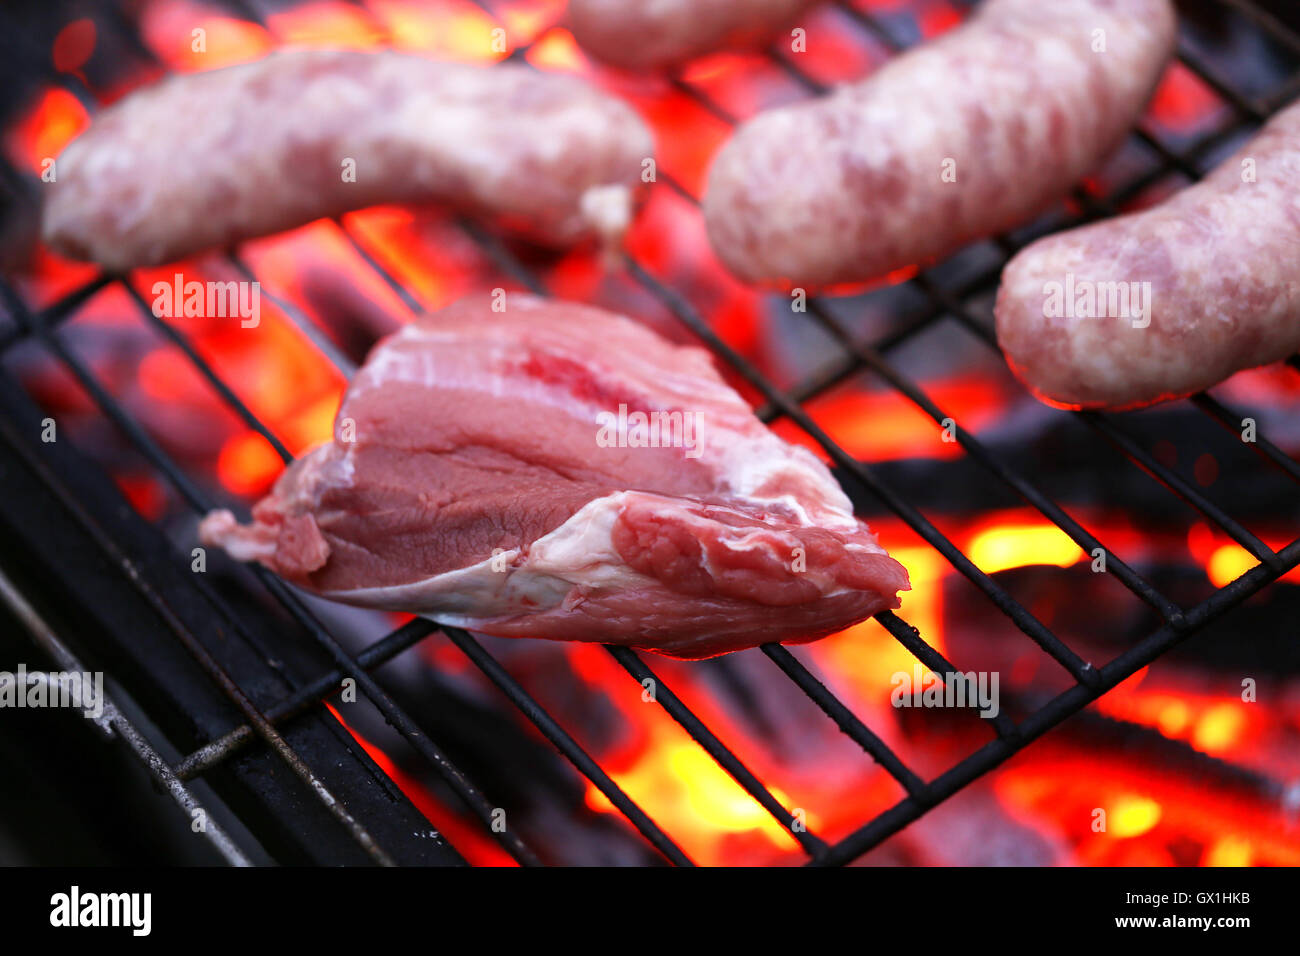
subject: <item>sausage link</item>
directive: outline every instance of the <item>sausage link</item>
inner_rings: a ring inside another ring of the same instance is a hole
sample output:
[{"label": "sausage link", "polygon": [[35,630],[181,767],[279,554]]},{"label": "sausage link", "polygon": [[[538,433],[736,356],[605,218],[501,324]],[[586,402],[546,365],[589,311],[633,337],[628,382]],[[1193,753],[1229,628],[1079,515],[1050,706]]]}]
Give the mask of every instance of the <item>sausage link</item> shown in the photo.
[{"label": "sausage link", "polygon": [[397,53],[304,50],[278,53],[256,62],[209,72],[172,76],[109,107],[59,158],[43,222],[44,237],[57,251],[116,270],[167,262],[198,252],[374,204],[438,201],[469,212],[493,215],[545,242],[567,244],[596,233],[615,241],[628,222],[643,160],[652,154],[652,134],[628,106],[571,77],[540,73],[514,63],[484,67],[440,63]]},{"label": "sausage link", "polygon": [[771,110],[748,121],[719,153],[710,172],[703,206],[710,238],[720,259],[742,280],[788,287],[825,287],[865,281],[942,256],[971,241],[1023,223],[1060,196],[1118,146],[1146,103],[1174,49],[1177,20],[1167,0],[987,0],[968,22],[935,41],[900,56],[866,79],[820,100]]},{"label": "sausage link", "polygon": [[1005,268],[996,306],[998,339],[1014,371],[1042,400],[1065,407],[1127,409],[1191,394],[1218,383],[1239,370],[1283,359],[1300,348],[1300,103],[1278,114],[1257,136],[1203,180],[1152,209],[1046,237],[1023,249]]},{"label": "sausage link", "polygon": [[816,0],[594,0],[570,0],[565,20],[579,45],[590,55],[610,65],[633,69],[660,68],[678,65],[696,57],[720,50],[752,47],[772,38]]}]

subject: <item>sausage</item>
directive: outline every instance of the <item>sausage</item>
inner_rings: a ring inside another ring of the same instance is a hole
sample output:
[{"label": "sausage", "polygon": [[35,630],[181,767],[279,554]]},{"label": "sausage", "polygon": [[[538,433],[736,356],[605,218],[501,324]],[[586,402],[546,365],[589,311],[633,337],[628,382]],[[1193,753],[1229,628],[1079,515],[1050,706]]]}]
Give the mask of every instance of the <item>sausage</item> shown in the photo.
[{"label": "sausage", "polygon": [[439,201],[468,212],[491,215],[539,240],[563,246],[595,234],[615,242],[628,223],[644,159],[652,155],[652,134],[631,108],[572,77],[540,73],[515,63],[483,67],[440,63],[399,53],[301,50],[277,53],[253,63],[198,74],[174,75],[109,107],[60,156],[43,219],[43,236],[57,251],[116,270],[171,261],[193,253],[375,204]]},{"label": "sausage", "polygon": [[1280,360],[1300,349],[1300,104],[1296,104],[1279,114],[1252,140],[1202,181],[1151,209],[1043,238],[1021,251],[1005,268],[995,309],[998,340],[1016,374],[1039,397],[1053,405],[1076,408],[1130,409],[1198,392],[1241,370]]},{"label": "sausage", "polygon": [[783,287],[823,288],[866,281],[940,257],[968,242],[1010,228],[1042,210],[1117,147],[1146,104],[1175,46],[1176,18],[1168,0],[987,0],[968,22],[933,42],[900,56],[867,79],[816,101],[765,111],[743,125],[719,153],[710,171],[703,206],[710,239],[721,261],[742,280]]},{"label": "sausage", "polygon": [[816,0],[607,0],[570,0],[565,20],[579,46],[591,56],[610,65],[632,69],[662,68],[678,65],[697,57],[724,49],[738,49],[756,46],[775,36]]}]

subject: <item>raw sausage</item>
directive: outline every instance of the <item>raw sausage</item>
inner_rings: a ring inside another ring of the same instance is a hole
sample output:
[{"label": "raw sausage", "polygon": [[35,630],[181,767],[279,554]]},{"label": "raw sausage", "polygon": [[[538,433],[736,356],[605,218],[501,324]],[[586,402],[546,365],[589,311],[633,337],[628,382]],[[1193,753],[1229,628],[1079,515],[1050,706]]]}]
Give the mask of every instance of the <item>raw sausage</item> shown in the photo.
[{"label": "raw sausage", "polygon": [[998,339],[1014,371],[1041,399],[1066,407],[1126,409],[1191,394],[1218,383],[1235,372],[1285,358],[1300,348],[1300,105],[1295,104],[1275,117],[1256,137],[1202,181],[1153,209],[1043,238],[1023,250],[1005,268],[996,308]]},{"label": "raw sausage", "polygon": [[820,100],[764,112],[742,126],[713,162],[703,205],[710,238],[721,260],[741,279],[787,287],[825,287],[868,280],[942,256],[968,242],[1025,221],[1058,197],[1120,144],[1146,103],[1175,47],[1176,19],[1168,0],[987,0],[967,23],[934,42],[904,54],[867,79]]},{"label": "raw sausage", "polygon": [[816,0],[608,0],[570,0],[565,21],[578,43],[588,54],[610,65],[635,69],[670,67],[718,50],[753,47],[775,36]]},{"label": "raw sausage", "polygon": [[59,157],[43,224],[44,237],[57,251],[116,270],[156,264],[365,206],[399,202],[443,201],[469,212],[491,214],[543,241],[565,245],[595,233],[615,241],[628,223],[643,161],[653,154],[649,129],[628,106],[571,77],[540,73],[515,63],[482,67],[440,63],[397,53],[302,50],[274,54],[254,63],[204,73],[177,75],[133,94],[108,109]]}]

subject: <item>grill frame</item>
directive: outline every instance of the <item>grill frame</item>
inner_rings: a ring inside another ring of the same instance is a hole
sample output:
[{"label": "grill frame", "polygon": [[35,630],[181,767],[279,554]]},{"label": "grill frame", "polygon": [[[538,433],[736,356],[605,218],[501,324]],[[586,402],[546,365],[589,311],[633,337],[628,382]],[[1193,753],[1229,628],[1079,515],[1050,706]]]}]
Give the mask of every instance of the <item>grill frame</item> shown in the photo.
[{"label": "grill frame", "polygon": [[[967,303],[995,284],[1005,262],[1023,243],[996,237],[1002,256],[996,266],[957,289],[944,288],[926,270],[910,280],[929,304],[893,334],[870,344],[854,339],[825,300],[810,297],[808,315],[836,341],[841,354],[831,365],[784,392],[718,336],[690,301],[627,254],[622,259],[628,276],[658,299],[721,361],[763,395],[762,420],[790,419],[817,442],[854,486],[877,499],[929,543],[1046,654],[1071,674],[1075,684],[1016,723],[1004,714],[991,722],[995,738],[930,781],[919,776],[789,651],[777,644],[760,649],[830,719],[903,787],[906,797],[833,844],[813,834],[664,682],[638,652],[609,645],[606,649],[635,682],[655,681],[657,703],[793,836],[813,865],[847,864],[1010,757],[1180,642],[1300,564],[1300,538],[1276,552],[1143,449],[1113,415],[1071,412],[1258,559],[1259,564],[1194,607],[1182,608],[1157,590],[1030,482],[1004,465],[976,436],[957,425],[954,435],[966,453],[1089,552],[1102,547],[1109,571],[1161,617],[1161,626],[1099,668],[1084,660],[980,569],[920,512],[836,444],[806,413],[802,404],[862,371],[871,371],[941,425],[949,416],[888,360],[887,353],[946,315],[996,350],[992,332]],[[446,636],[669,863],[687,865],[693,862],[474,636],[463,630],[415,620],[351,655],[292,590],[268,571],[252,568],[260,583],[332,662],[332,668],[268,708],[257,708],[215,660],[207,673],[244,715],[247,722],[187,755],[170,770],[182,782],[199,778],[261,737],[291,769],[302,763],[276,729],[303,713],[327,714],[323,705],[349,677],[428,765],[438,773],[507,853],[524,866],[541,862],[515,831],[493,828],[493,805],[374,679],[373,670],[436,632]],[[0,298],[18,325],[0,337],[0,353],[21,341],[37,340],[65,366],[175,493],[200,514],[215,506],[61,339],[57,329],[97,292],[120,281],[146,323],[181,351],[229,407],[288,463],[287,448],[205,361],[180,329],[155,315],[126,277],[101,275],[45,309],[33,309],[7,280],[0,282]],[[1262,122],[1300,91],[1300,70],[1265,102],[1252,102],[1180,44],[1178,59],[1232,107],[1233,120],[1178,153],[1141,128],[1132,135],[1161,158],[1158,167],[1104,197],[1076,189],[1083,222],[1103,216],[1171,173],[1198,180],[1197,162],[1217,146]],[[875,618],[915,657],[939,675],[959,671],[899,615],[886,611]],[[460,224],[506,276],[542,295],[544,285],[490,233],[469,220]],[[1299,54],[1300,35],[1248,0],[1216,0]],[[355,368],[295,305],[262,291],[345,375]],[[313,785],[313,792],[375,863],[393,862],[329,792]],[[338,219],[340,233],[413,312],[421,309],[416,299]],[[895,53],[904,47],[879,18],[840,0],[834,5]],[[1191,403],[1215,423],[1235,431],[1242,418],[1204,392]],[[1300,484],[1300,465],[1260,435],[1253,449]],[[679,75],[672,84],[720,119],[734,124],[735,118]],[[776,49],[765,55],[814,95],[824,88]],[[231,13],[266,26],[259,9],[244,0],[226,0]],[[93,111],[95,97],[73,78],[51,74]],[[204,657],[203,643],[183,625],[175,636],[198,661]],[[658,182],[693,203],[697,200],[682,184],[661,173]],[[233,250],[225,256],[244,280],[258,278]],[[122,14],[123,35],[151,57]],[[0,171],[10,183],[21,183],[22,174],[0,161]],[[493,4],[474,0],[491,15]],[[1300,356],[1288,360],[1300,372]]]}]

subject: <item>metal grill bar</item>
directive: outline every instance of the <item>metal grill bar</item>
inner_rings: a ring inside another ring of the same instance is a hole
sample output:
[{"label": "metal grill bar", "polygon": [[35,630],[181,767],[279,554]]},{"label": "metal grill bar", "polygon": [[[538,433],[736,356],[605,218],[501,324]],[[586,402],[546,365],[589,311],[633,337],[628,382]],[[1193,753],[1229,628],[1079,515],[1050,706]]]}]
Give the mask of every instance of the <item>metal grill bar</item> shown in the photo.
[{"label": "metal grill bar", "polygon": [[[1098,688],[1074,687],[1064,692],[1020,722],[1015,742],[999,739],[983,747],[934,780],[927,790],[932,803],[927,805],[910,797],[900,802],[830,848],[820,863],[824,865],[843,865],[851,862],[924,813],[929,807],[941,802],[1008,759],[1025,746],[1062,722],[1190,635],[1193,630],[1220,616],[1278,577],[1273,570],[1259,565],[1187,612],[1188,628],[1180,631],[1166,624],[1130,650],[1118,656],[1101,670],[1102,679]],[[1283,550],[1285,564],[1290,568],[1300,564],[1300,540]]]},{"label": "metal grill bar", "polygon": [[[534,703],[531,709],[522,703],[531,700],[521,686],[508,679],[503,686],[500,678],[504,674],[491,658],[468,634],[461,632],[459,638],[451,635],[454,642],[528,714],[545,734],[632,822],[654,846],[673,862],[687,865],[691,861],[650,819],[581,749],[572,738]],[[209,384],[249,427],[265,438],[287,464],[293,457],[284,445],[247,407],[231,388],[202,358],[187,338],[168,323],[155,315],[144,300],[129,282],[123,282],[145,319],[181,350]],[[393,704],[394,713],[385,715],[414,746],[446,775],[449,770],[460,778],[452,784],[468,802],[478,802],[477,813],[490,828],[493,809],[424,736],[410,718],[399,712]],[[180,767],[190,776],[211,768],[252,737],[244,726],[188,758]],[[297,600],[278,580],[260,568],[253,568],[263,582],[293,613],[297,604],[299,621],[315,631],[319,627]],[[301,693],[273,709],[273,714],[281,719],[306,709],[300,702],[307,697],[313,702],[321,696],[320,686],[327,683],[332,693],[341,678],[332,674],[311,684],[312,694]],[[311,341],[345,372],[355,371],[354,365],[317,334],[310,335]],[[311,321],[290,303],[267,294],[305,333],[315,331]],[[522,862],[535,863],[537,858],[510,833],[503,840]],[[189,483],[181,492],[201,514],[211,508],[194,486]],[[256,279],[255,273],[236,257],[230,254],[229,259],[249,279]],[[375,261],[345,228],[344,233],[370,263]],[[391,641],[401,632],[395,632],[379,643],[394,643],[394,652],[411,643]],[[350,668],[348,672],[374,701],[370,688]],[[150,457],[160,460],[166,455],[154,445]],[[435,629],[429,625],[416,639],[420,639]],[[390,275],[381,271],[392,285],[399,285]]]},{"label": "metal grill bar", "polygon": [[[268,570],[256,566],[251,569],[263,585],[313,637],[339,668],[352,678],[391,725],[428,761],[516,860],[528,866],[541,862],[512,830],[494,827],[494,808],[407,715],[347,653],[291,590]],[[36,332],[90,392],[98,404],[164,474],[197,513],[204,514],[214,506],[95,379],[92,373],[56,340],[37,326]],[[123,283],[144,316],[180,347],[190,361],[246,423],[269,441],[286,462],[292,459],[284,445],[273,437],[176,329],[158,319],[128,281]],[[303,778],[378,862],[391,863],[390,859],[313,776]],[[327,340],[310,334],[316,331],[312,323],[297,312],[297,324],[329,358],[342,358]],[[268,731],[282,742],[282,756],[297,760],[296,771],[307,768],[260,713],[252,721],[264,737]],[[14,299],[19,313],[28,323],[36,321],[13,292],[5,287],[6,296]],[[209,656],[224,689],[239,689]],[[251,280],[257,278],[232,252],[228,257],[234,266]],[[84,87],[77,92],[90,109],[95,105],[94,97]],[[269,297],[292,317],[296,312],[286,303]],[[195,640],[186,647],[207,654]]]},{"label": "metal grill bar", "polygon": [[874,733],[786,648],[776,644],[764,644],[760,649],[825,713],[833,720],[842,731],[854,741],[901,784],[909,795],[918,796],[925,790],[925,782],[906,766],[888,746]]},{"label": "metal grill bar", "polygon": [[[150,745],[145,737],[121,712],[112,699],[106,696],[102,704],[103,712],[99,718],[87,718],[105,738],[121,737],[137,760],[149,773],[159,787],[167,792],[192,821],[197,813],[209,816],[178,775],[173,773],[162,756]],[[84,666],[6,575],[0,571],[0,599],[25,626],[39,645],[44,649],[65,673],[89,673],[89,669]],[[235,866],[249,866],[252,862],[234,843],[219,824],[212,820],[200,832],[228,863]],[[0,420],[0,427],[8,429],[8,424]]]},{"label": "metal grill bar", "polygon": [[863,487],[874,494],[987,596],[1026,634],[1042,647],[1081,683],[1090,681],[1091,667],[1066,647],[1043,625],[980,569],[913,506],[879,481],[872,472],[838,446],[812,419],[802,407],[790,401],[747,360],[721,339],[691,305],[646,270],[629,255],[624,255],[627,269],[637,280],[657,294],[673,312],[708,348],[734,368],[823,448],[835,464],[841,467]]},{"label": "metal grill bar", "polygon": [[[1010,486],[1087,551],[1103,550],[1117,577],[1132,591],[1158,611],[1166,620],[1177,622],[1182,613],[1068,515],[1020,477],[998,463],[971,434],[956,426],[954,436],[972,457]],[[1264,562],[1276,561],[1276,557],[1266,545],[1188,484],[1140,448],[1115,425],[1093,413],[1080,417],[1120,446],[1122,451],[1230,534],[1241,545]],[[822,302],[810,298],[807,312],[852,355],[854,368],[870,368],[941,425],[952,420],[917,387],[890,366],[877,351],[855,342]],[[984,341],[996,348],[996,341],[988,327],[974,318],[960,302],[921,274],[910,281],[927,295],[938,309],[955,316]],[[793,78],[814,94],[825,87],[798,68],[773,47],[766,52]],[[684,81],[682,85],[698,103],[711,102],[711,112],[734,126],[737,120],[705,94]],[[896,51],[901,47],[871,15],[850,7],[854,20],[867,24]],[[1021,248],[1006,235],[995,239],[1009,255]],[[1115,215],[1114,203],[1093,200],[1092,204],[1100,213]],[[1144,133],[1144,141],[1157,145],[1168,156],[1175,155],[1154,137]],[[676,190],[691,202],[698,202],[680,185]],[[1269,443],[1282,459],[1290,461]],[[1205,69],[1197,63],[1197,72]]]},{"label": "metal grill bar", "polygon": [[[670,693],[660,703],[724,769],[784,826],[792,832],[810,854],[816,854],[825,844],[800,825],[794,829],[795,819],[758,780],[752,772],[704,726],[676,696]],[[498,239],[463,216],[458,223],[485,251],[502,272],[515,278],[532,291],[545,295],[544,285],[517,261]],[[323,344],[319,332],[308,317],[290,303],[276,299],[276,303],[336,367],[350,376],[355,370],[355,365],[330,345]],[[642,674],[637,680],[653,679],[662,687],[662,681],[627,648],[609,648],[626,670]],[[528,696],[516,683],[512,698],[515,702]],[[615,806],[632,803],[619,790],[620,799]],[[237,263],[250,280],[256,278],[252,271]],[[360,248],[365,245],[351,235],[350,240]],[[640,826],[636,819],[630,818],[634,824]],[[375,261],[372,256],[367,256],[367,261]]]},{"label": "metal grill bar", "polygon": [[[1192,397],[1191,401],[1226,428],[1225,429],[1239,439],[1246,417],[1227,408],[1206,393],[1202,393]],[[1256,440],[1249,443],[1254,451],[1263,459],[1276,466],[1296,481],[1300,483],[1300,464],[1267,439],[1256,436]]]},{"label": "metal grill bar", "polygon": [[592,782],[659,852],[675,865],[694,865],[692,861],[574,740],[508,673],[467,631],[452,627],[443,627],[442,631],[513,703],[571,762],[579,772]]},{"label": "metal grill bar", "polygon": [[758,779],[667,686],[630,648],[607,645],[607,649],[619,664],[643,687],[650,681],[653,687],[655,699],[690,735],[725,770],[745,789],[747,793],[785,827],[814,859],[826,849],[826,843],[808,831],[802,822],[779,802]]},{"label": "metal grill bar", "polygon": [[[787,416],[811,435],[843,468],[939,550],[1023,630],[1077,678],[1078,684],[1016,725],[1004,716],[994,724],[997,738],[928,785],[914,774],[785,648],[765,644],[762,651],[849,736],[903,785],[909,796],[847,838],[831,846],[793,826],[795,819],[630,649],[609,649],[634,680],[655,680],[660,703],[745,789],[795,836],[816,864],[850,861],[1093,700],[1203,624],[1226,611],[1300,561],[1300,541],[1275,553],[1135,445],[1130,437],[1107,421],[1095,425],[1132,459],[1170,487],[1265,562],[1185,613],[1107,551],[1108,563],[1125,585],[1164,617],[1164,626],[1098,671],[1080,659],[977,568],[908,503],[884,487],[815,426],[800,404],[869,367],[934,418],[943,412],[884,359],[883,354],[943,316],[952,315],[987,342],[990,334],[960,303],[997,282],[1000,266],[947,295],[924,274],[913,279],[931,304],[875,346],[856,344],[819,302],[814,318],[830,326],[847,355],[784,395],[720,340],[687,302],[628,257],[627,271],[758,389],[768,403],[759,410],[765,421]],[[658,850],[674,862],[690,862],[633,803],[616,801],[600,780],[622,794],[579,747],[468,634],[445,628],[452,640],[571,761],[608,796]],[[381,640],[268,711],[267,718],[280,722],[333,692],[349,668],[371,669],[433,631],[428,622],[412,622]],[[1247,124],[1207,134],[1179,155],[1144,130],[1136,134],[1162,161],[1161,167],[1112,193],[1109,202],[1083,194],[1078,199],[1091,214],[1112,209],[1174,170],[1196,179],[1196,162]],[[1101,545],[1054,503],[1001,464],[974,437],[963,432],[963,448],[1082,545]],[[29,323],[0,337],[0,350],[20,340],[32,327],[58,355],[58,343],[50,331],[114,278],[102,275],[37,315],[20,306]],[[286,460],[289,454],[175,329],[160,320],[151,323],[180,349],[227,403]],[[534,291],[544,292],[543,284],[517,261],[493,234],[466,220],[462,225],[500,270]],[[876,619],[915,656],[938,674],[956,670],[902,619],[888,611]],[[1281,96],[1261,106],[1238,94],[1185,50],[1179,51],[1184,64],[1253,122],[1267,118]],[[247,724],[188,757],[179,767],[189,773],[201,773],[253,737]],[[347,241],[414,313],[421,308],[413,295],[338,221]],[[902,47],[874,17],[842,1],[837,5],[894,51]],[[1300,38],[1245,0],[1220,1],[1266,19],[1258,24],[1300,50]],[[330,344],[291,303],[276,303],[332,359]],[[1256,451],[1299,481],[1300,467],[1273,444],[1262,441]],[[676,78],[673,85],[726,123],[735,119],[686,82]],[[1228,410],[1204,394],[1193,402],[1221,425],[1236,428]],[[192,505],[192,486],[170,462],[154,461]],[[778,66],[813,91],[822,88],[785,57],[777,57]],[[664,183],[693,203],[695,198],[669,177]],[[149,437],[127,418],[129,438]],[[230,259],[248,278],[256,277],[238,258]],[[257,13],[242,1],[236,4],[254,20]],[[1005,253],[1015,251],[1010,240],[998,239]],[[112,398],[102,408],[116,421]],[[139,306],[144,300],[125,283]]]},{"label": "metal grill bar", "polygon": [[[892,611],[883,611],[875,618],[887,631],[915,657],[936,674],[945,676],[958,673],[958,669],[939,652],[928,644],[921,638],[919,629],[908,623]],[[1002,712],[996,717],[989,720],[999,737],[1006,739],[1015,737],[1018,732],[1014,723]]]},{"label": "metal grill bar", "polygon": [[[579,770],[616,806],[655,848],[677,865],[691,864],[688,856],[644,813],[554,720],[548,716],[467,632],[443,627],[445,633],[509,698]],[[297,306],[268,292],[267,296],[344,375],[351,377],[357,365],[341,353]],[[238,407],[240,418],[256,423],[255,431],[268,440],[287,465],[293,457],[257,418],[186,342],[181,349],[230,406]],[[458,224],[484,249],[503,272],[512,275],[534,290],[541,291],[541,284],[509,254],[502,242],[462,216]],[[333,220],[352,248],[373,268],[413,312],[421,312],[418,301],[345,226],[340,216]],[[226,256],[249,281],[256,280],[256,274],[231,251]],[[480,815],[490,827],[491,814],[485,803]],[[179,344],[184,339],[168,325],[169,337]],[[278,580],[261,572],[266,580],[281,587]],[[143,299],[137,300],[144,311]]]},{"label": "metal grill bar", "polygon": [[[313,772],[199,641],[192,635],[163,599],[85,512],[78,507],[77,513],[87,531],[93,534],[102,551],[127,570],[131,581],[173,632],[193,658],[239,709],[257,732],[353,836],[357,843],[380,865],[392,865],[392,859],[317,778]],[[197,490],[166,457],[142,428],[127,415],[79,359],[63,346],[54,334],[42,328],[7,283],[0,282],[0,292],[18,321],[27,325],[73,374],[102,410],[165,472],[176,476],[178,490],[197,495]]]},{"label": "metal grill bar", "polygon": [[190,363],[218,394],[228,406],[234,410],[244,424],[262,437],[286,463],[293,458],[281,441],[265,427],[229,387],[202,358],[189,340],[164,319],[156,315],[130,281],[123,281],[122,285],[150,324],[185,354]]},{"label": "metal grill bar", "polygon": [[[196,779],[254,740],[250,726],[242,724],[220,737],[206,744],[190,754],[177,764],[174,772],[183,779]],[[346,676],[337,669],[318,678],[266,710],[266,717],[278,726],[309,711],[312,707],[341,690]],[[421,641],[437,629],[437,625],[424,619],[416,619],[395,630],[382,639],[368,646],[356,656],[360,665],[372,671]]]},{"label": "metal grill bar", "polygon": [[[679,699],[672,695],[661,703],[695,740],[763,806],[784,826],[789,827],[794,818],[758,780],[756,776],[699,721]],[[314,328],[310,318],[294,305],[284,300],[274,300],[300,329]],[[357,366],[335,349],[331,348],[321,353],[350,378]],[[516,273],[527,271],[498,241],[495,249],[509,272]],[[811,853],[825,844],[805,831],[797,834]],[[266,583],[283,586],[275,577],[258,566],[253,569]],[[514,703],[527,698],[527,693],[516,683],[510,695]],[[637,667],[651,679],[659,681],[658,677],[642,662],[633,655]],[[621,807],[632,802],[615,787],[619,798],[614,805]],[[534,277],[529,287],[544,293],[543,285]],[[630,662],[620,657],[620,663],[630,671]],[[317,344],[318,334],[308,335],[312,344]],[[251,280],[256,277],[250,270],[247,274]],[[245,408],[241,414],[253,414]],[[625,647],[610,650],[626,651]],[[216,375],[209,370],[207,377]],[[227,385],[224,390],[233,394]],[[450,635],[450,629],[443,630]]]}]

